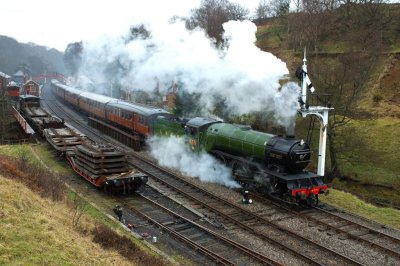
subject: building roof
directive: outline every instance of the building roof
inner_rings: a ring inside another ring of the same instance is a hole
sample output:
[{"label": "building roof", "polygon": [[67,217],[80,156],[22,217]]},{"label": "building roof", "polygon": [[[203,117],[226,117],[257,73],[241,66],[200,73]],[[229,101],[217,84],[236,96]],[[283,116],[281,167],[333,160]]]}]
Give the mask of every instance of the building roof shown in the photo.
[{"label": "building roof", "polygon": [[38,83],[30,79],[31,80],[25,81],[27,82],[23,85],[27,85],[29,83],[35,83],[36,85],[40,85]]},{"label": "building roof", "polygon": [[2,72],[0,72],[0,76],[6,79],[10,79],[11,77],[8,75]]},{"label": "building roof", "polygon": [[25,76],[25,74],[22,70],[18,70],[17,72],[12,75],[14,76]]}]

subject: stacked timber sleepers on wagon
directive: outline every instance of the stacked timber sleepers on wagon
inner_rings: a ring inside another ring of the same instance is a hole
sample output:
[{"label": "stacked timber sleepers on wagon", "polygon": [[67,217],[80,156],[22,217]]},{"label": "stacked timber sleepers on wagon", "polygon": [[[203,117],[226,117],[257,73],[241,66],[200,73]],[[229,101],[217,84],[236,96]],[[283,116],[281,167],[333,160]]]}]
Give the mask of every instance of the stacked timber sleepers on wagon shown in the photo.
[{"label": "stacked timber sleepers on wagon", "polygon": [[48,128],[43,130],[43,134],[50,145],[56,150],[60,152],[64,152],[73,150],[75,146],[82,144],[86,136],[81,133],[77,130],[73,128],[66,127],[64,128]]},{"label": "stacked timber sleepers on wagon", "polygon": [[47,128],[61,128],[65,127],[64,120],[52,115],[45,109],[40,105],[40,98],[33,96],[21,96],[20,106],[23,113],[39,132],[41,132]]},{"label": "stacked timber sleepers on wagon", "polygon": [[51,116],[49,112],[43,108],[39,106],[31,106],[27,105],[24,110],[25,114],[30,117],[32,118],[37,117],[49,117]]},{"label": "stacked timber sleepers on wagon", "polygon": [[55,116],[51,116],[49,117],[35,117],[31,119],[36,126],[42,131],[45,129],[50,128],[63,128],[65,127],[64,122],[64,120],[59,118]]},{"label": "stacked timber sleepers on wagon", "polygon": [[101,187],[112,192],[125,193],[130,193],[135,191],[143,184],[147,182],[147,175],[132,169],[128,164],[128,160],[126,153],[106,144],[102,144],[86,141],[81,145],[77,145],[73,150],[66,153],[68,160],[73,167],[74,171],[96,186]]},{"label": "stacked timber sleepers on wagon", "polygon": [[76,160],[76,164],[77,164],[87,171],[87,173],[91,178],[96,179],[102,175],[113,174],[119,174],[128,171],[129,167],[127,163],[127,155],[123,152],[116,150],[115,148],[105,144],[97,144],[83,143],[83,145],[80,145],[75,148]]}]

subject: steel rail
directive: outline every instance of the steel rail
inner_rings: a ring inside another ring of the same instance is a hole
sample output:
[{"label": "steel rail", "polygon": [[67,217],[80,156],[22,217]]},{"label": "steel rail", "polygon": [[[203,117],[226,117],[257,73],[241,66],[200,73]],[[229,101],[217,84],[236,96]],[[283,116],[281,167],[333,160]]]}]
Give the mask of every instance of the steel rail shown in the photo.
[{"label": "steel rail", "polygon": [[[203,207],[207,208],[230,221],[240,227],[264,239],[273,244],[277,245],[283,249],[292,253],[304,260],[315,265],[323,265],[322,263],[317,261],[309,256],[301,253],[270,237],[264,233],[260,232],[252,227],[249,226],[214,207],[200,200],[176,186],[169,183],[161,178],[158,177],[148,169],[140,165],[140,162],[144,163],[168,175],[172,178],[179,178],[174,174],[166,170],[136,154],[131,154],[136,160],[132,162],[139,170],[147,174],[160,182],[191,199]],[[362,264],[348,257],[327,248],[294,232],[288,230],[262,217],[224,199],[210,192],[200,188],[186,180],[179,179],[179,181],[193,187],[202,193],[206,194],[209,198],[211,197],[222,203],[243,213],[247,217],[251,217],[272,227],[280,231],[281,232],[306,242],[345,261],[348,263],[356,265],[362,265]]]}]

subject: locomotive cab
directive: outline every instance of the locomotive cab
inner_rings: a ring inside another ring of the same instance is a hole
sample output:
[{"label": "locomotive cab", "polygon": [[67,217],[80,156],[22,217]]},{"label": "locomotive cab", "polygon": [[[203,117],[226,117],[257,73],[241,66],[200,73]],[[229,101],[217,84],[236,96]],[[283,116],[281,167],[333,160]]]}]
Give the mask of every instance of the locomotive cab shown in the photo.
[{"label": "locomotive cab", "polygon": [[214,119],[205,118],[199,117],[197,117],[192,119],[187,122],[184,128],[186,138],[189,145],[193,152],[194,151],[201,151],[205,148],[204,145],[206,136],[205,132],[209,126],[209,125],[221,122]]}]

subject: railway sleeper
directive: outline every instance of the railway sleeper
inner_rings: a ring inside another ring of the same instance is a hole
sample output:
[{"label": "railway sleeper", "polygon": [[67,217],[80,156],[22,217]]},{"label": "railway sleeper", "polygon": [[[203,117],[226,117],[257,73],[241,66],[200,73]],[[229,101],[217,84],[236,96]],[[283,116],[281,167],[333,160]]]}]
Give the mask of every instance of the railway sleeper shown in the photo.
[{"label": "railway sleeper", "polygon": [[328,227],[324,225],[321,225],[317,227],[317,230],[320,232],[325,232],[329,230],[329,227]]},{"label": "railway sleeper", "polygon": [[359,230],[358,233],[352,233],[352,235],[354,235],[356,237],[361,238],[361,237],[369,234],[370,233],[368,229],[367,231],[365,230]]},{"label": "railway sleeper", "polygon": [[349,239],[349,236],[346,234],[343,233],[339,234],[338,238],[341,240],[345,240]]},{"label": "railway sleeper", "polygon": [[358,238],[358,235],[366,234],[366,231],[361,228],[354,228],[354,229],[347,231],[346,232],[352,237]]},{"label": "railway sleeper", "polygon": [[205,237],[205,234],[203,233],[197,233],[191,236],[190,237],[191,240],[196,242],[201,239]]},{"label": "railway sleeper", "polygon": [[374,234],[370,234],[372,233],[368,234],[367,234],[362,237],[363,239],[371,242],[375,242],[375,241],[377,238],[378,237]]},{"label": "railway sleeper", "polygon": [[340,226],[335,227],[338,229],[342,229],[341,230],[349,232],[357,228],[354,228],[358,226],[357,225],[351,224],[344,224]]},{"label": "railway sleeper", "polygon": [[188,229],[191,229],[193,226],[190,224],[187,223],[183,224],[176,224],[169,227],[171,228],[175,231],[182,232]]},{"label": "railway sleeper", "polygon": [[175,224],[175,221],[169,221],[161,223],[162,225],[169,226]]},{"label": "railway sleeper", "polygon": [[201,239],[195,242],[198,244],[202,246],[203,247],[207,247],[215,245],[215,240],[214,240],[210,238],[206,237],[202,239]]},{"label": "railway sleeper", "polygon": [[330,229],[329,229],[325,231],[326,234],[330,236],[338,235],[339,234],[336,230]]},{"label": "railway sleeper", "polygon": [[341,221],[337,222],[331,223],[326,223],[337,228],[345,227],[345,226],[350,224],[346,221]]},{"label": "railway sleeper", "polygon": [[251,222],[246,222],[246,225],[251,226],[257,226],[261,225],[260,221],[259,220],[255,220]]},{"label": "railway sleeper", "polygon": [[290,219],[296,216],[290,215],[289,216],[285,216],[279,217],[275,219],[272,219],[269,221],[274,222],[278,222],[284,220]]}]

